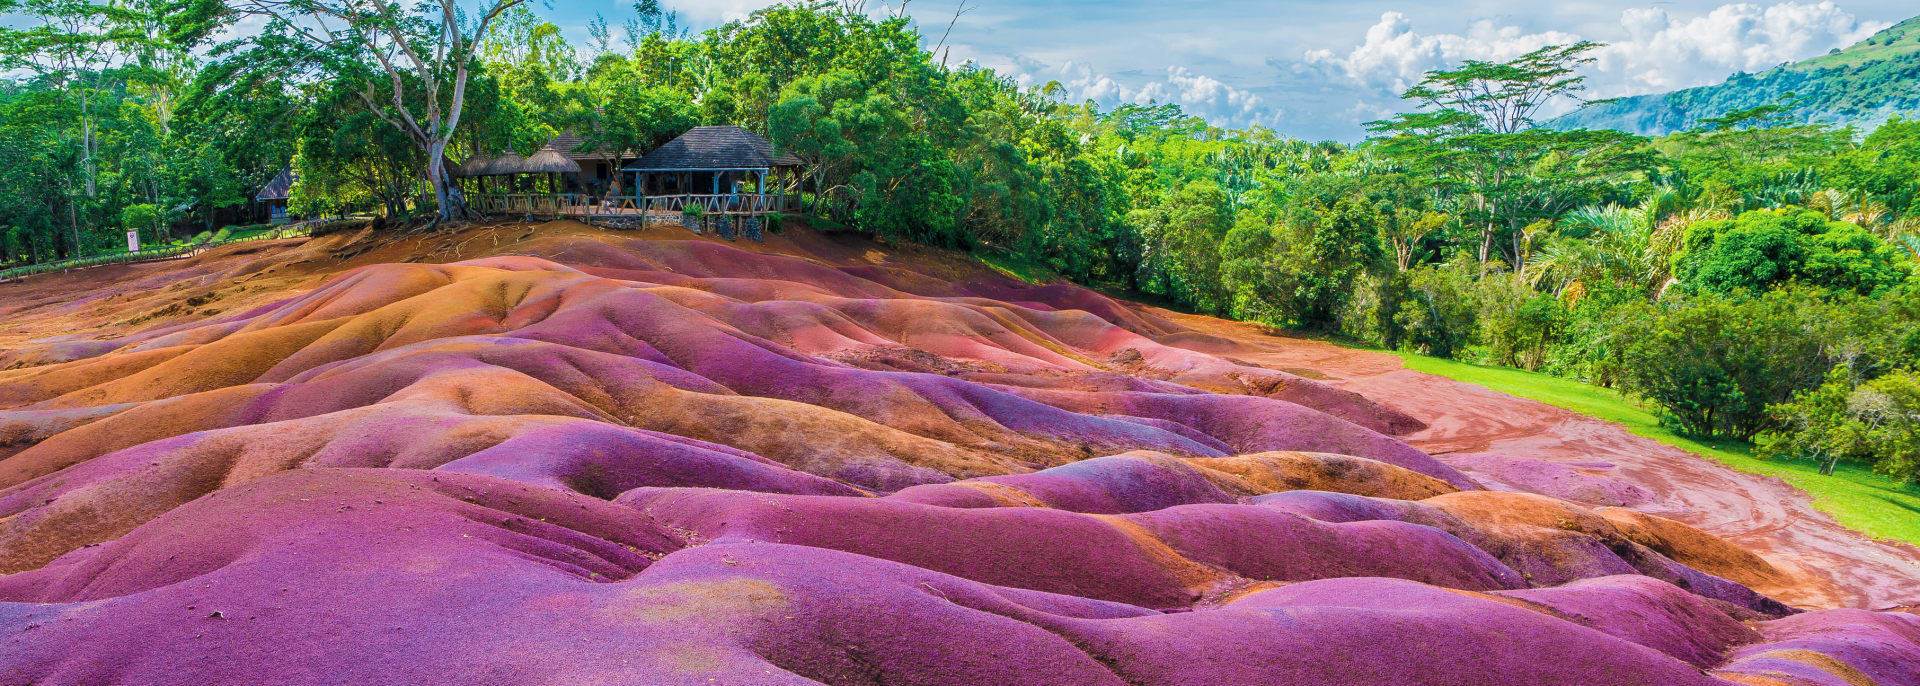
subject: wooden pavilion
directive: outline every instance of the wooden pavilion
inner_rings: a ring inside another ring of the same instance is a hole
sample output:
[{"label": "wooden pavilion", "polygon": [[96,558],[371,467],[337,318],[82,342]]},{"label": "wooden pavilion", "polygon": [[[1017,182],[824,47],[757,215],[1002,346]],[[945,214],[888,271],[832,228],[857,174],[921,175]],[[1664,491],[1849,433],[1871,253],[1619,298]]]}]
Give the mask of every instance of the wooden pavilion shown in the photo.
[{"label": "wooden pavilion", "polygon": [[[506,185],[511,191],[528,192],[534,190],[529,182],[544,179],[549,182],[545,190],[555,193],[566,192],[566,185],[570,180],[561,175],[576,175],[582,172],[582,167],[549,145],[530,156],[523,156],[511,151],[495,157],[474,156],[456,168],[455,176],[477,179],[475,191],[486,192],[492,190],[485,186]],[[499,177],[509,177],[502,183],[489,183]]]},{"label": "wooden pavilion", "polygon": [[[531,191],[528,181],[544,178],[550,182],[544,191],[548,193],[581,194],[597,198],[613,194],[616,179],[622,176],[621,168],[639,157],[636,151],[614,151],[604,146],[596,150],[586,147],[584,139],[568,130],[552,138],[533,155],[524,157],[511,151],[496,156],[476,155],[454,168],[455,177],[487,180],[469,183],[468,193],[526,193]],[[517,177],[504,180],[494,177]],[[621,184],[623,191],[631,185]]]},{"label": "wooden pavilion", "polygon": [[708,213],[754,215],[789,209],[789,201],[798,199],[781,191],[797,182],[802,161],[789,153],[777,152],[770,141],[738,126],[704,126],[695,128],[641,157],[625,171],[636,175],[635,187],[641,196],[660,199],[679,198],[679,205],[701,204]]},{"label": "wooden pavilion", "polygon": [[[454,175],[464,178],[470,206],[483,213],[610,219],[644,223],[680,223],[699,231],[692,215],[708,218],[723,235],[732,235],[737,226],[748,236],[757,237],[764,215],[798,209],[802,161],[793,155],[776,151],[769,140],[738,126],[705,126],[694,128],[646,155],[609,155],[602,151],[582,151],[578,137],[559,136],[535,154],[524,158],[511,152],[495,157],[475,156],[458,167]],[[602,192],[617,185],[633,195],[609,195]],[[612,159],[632,161],[624,166],[607,164]]]}]

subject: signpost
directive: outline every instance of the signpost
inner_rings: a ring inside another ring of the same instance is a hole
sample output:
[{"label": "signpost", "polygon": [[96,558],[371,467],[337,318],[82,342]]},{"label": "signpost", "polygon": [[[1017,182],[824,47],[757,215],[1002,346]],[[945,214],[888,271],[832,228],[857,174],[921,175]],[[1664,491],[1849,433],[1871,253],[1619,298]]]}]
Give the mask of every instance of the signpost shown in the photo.
[{"label": "signpost", "polygon": [[139,239],[139,231],[136,229],[127,231],[126,238],[127,238],[128,252],[133,253],[138,252],[140,248]]}]

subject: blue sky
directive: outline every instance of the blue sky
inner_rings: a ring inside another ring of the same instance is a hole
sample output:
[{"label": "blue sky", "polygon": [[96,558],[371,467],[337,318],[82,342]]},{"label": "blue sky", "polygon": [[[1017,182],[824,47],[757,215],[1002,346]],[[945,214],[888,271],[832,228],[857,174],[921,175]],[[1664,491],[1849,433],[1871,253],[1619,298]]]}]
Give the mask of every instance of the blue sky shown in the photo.
[{"label": "blue sky", "polygon": [[[1849,0],[1727,3],[1705,2],[1485,0],[1451,3],[1362,0],[1221,1],[1161,0],[1062,1],[968,0],[973,9],[958,21],[949,40],[954,60],[970,59],[1033,84],[1059,81],[1076,95],[1111,105],[1126,101],[1170,101],[1229,126],[1259,124],[1301,138],[1355,140],[1362,136],[1360,124],[1400,108],[1397,93],[1426,70],[1463,59],[1502,59],[1544,44],[1584,39],[1610,43],[1588,74],[1598,97],[1656,92],[1717,82],[1736,71],[1755,71],[1848,45],[1920,11],[1911,0]],[[584,44],[586,22],[600,12],[617,24],[631,13],[631,0],[556,1],[541,10]],[[707,28],[772,3],[761,0],[666,0],[693,28]],[[952,17],[955,0],[910,0],[907,8],[934,42]],[[891,11],[899,0],[868,0],[876,11]]]}]

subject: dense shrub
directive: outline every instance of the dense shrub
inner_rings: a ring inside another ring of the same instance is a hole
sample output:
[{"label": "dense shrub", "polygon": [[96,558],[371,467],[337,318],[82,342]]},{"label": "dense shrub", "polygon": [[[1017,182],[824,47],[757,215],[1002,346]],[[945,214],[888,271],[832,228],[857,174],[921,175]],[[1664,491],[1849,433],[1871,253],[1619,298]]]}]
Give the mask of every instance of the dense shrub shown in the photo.
[{"label": "dense shrub", "polygon": [[1478,288],[1480,340],[1487,347],[1488,361],[1497,364],[1539,371],[1547,361],[1549,347],[1558,342],[1566,326],[1567,310],[1558,298],[1550,294],[1540,293],[1516,275],[1502,273],[1489,275],[1481,280]]},{"label": "dense shrub", "polygon": [[1894,248],[1856,224],[1829,220],[1823,213],[1800,208],[1748,211],[1733,219],[1701,221],[1690,227],[1686,237],[1686,250],[1676,257],[1675,274],[1684,290],[1722,294],[1755,293],[1790,282],[1867,294],[1879,292],[1906,278],[1900,257]]},{"label": "dense shrub", "polygon": [[1394,316],[1394,323],[1404,333],[1403,346],[1414,351],[1440,357],[1453,358],[1464,354],[1475,339],[1478,311],[1476,280],[1477,265],[1469,260],[1457,260],[1447,265],[1418,267],[1405,272],[1406,296]]},{"label": "dense shrub", "polygon": [[1819,387],[1795,394],[1791,402],[1773,405],[1768,410],[1777,427],[1758,436],[1756,454],[1764,458],[1797,458],[1819,460],[1824,474],[1831,474],[1840,460],[1856,461],[1908,483],[1920,476],[1920,376],[1910,372],[1898,372],[1861,383],[1849,365],[1837,365]]},{"label": "dense shrub", "polygon": [[1329,205],[1310,199],[1303,217],[1291,221],[1282,265],[1282,287],[1291,319],[1298,325],[1317,329],[1333,327],[1339,314],[1353,295],[1355,282],[1360,275],[1383,264],[1385,254],[1379,237],[1384,221],[1377,210],[1360,198],[1341,198]]},{"label": "dense shrub", "polygon": [[1220,186],[1209,181],[1195,181],[1168,193],[1152,207],[1131,212],[1127,220],[1142,239],[1139,286],[1144,291],[1205,313],[1224,313],[1228,308],[1229,300],[1220,275],[1221,264],[1219,247],[1236,221],[1228,197]]},{"label": "dense shrub", "polygon": [[1691,227],[1686,238],[1688,250],[1676,260],[1676,277],[1688,291],[1725,294],[1760,291],[1771,285],[1789,280],[1796,275],[1805,259],[1805,252],[1798,239],[1803,224],[1810,222],[1824,223],[1824,218],[1812,212],[1789,217],[1780,213],[1759,211],[1745,213],[1736,219],[1705,221]]},{"label": "dense shrub", "polygon": [[1664,419],[1683,432],[1701,436],[1729,436],[1746,440],[1769,426],[1767,406],[1789,400],[1794,393],[1817,384],[1830,365],[1824,347],[1808,323],[1818,309],[1807,295],[1796,292],[1775,292],[1761,298],[1741,301],[1710,295],[1666,305],[1637,307],[1616,323],[1614,335],[1621,387],[1658,405]]},{"label": "dense shrub", "polygon": [[1328,203],[1311,197],[1278,222],[1255,212],[1243,212],[1226,235],[1219,249],[1221,282],[1230,295],[1229,312],[1238,318],[1255,320],[1278,326],[1316,330],[1336,330],[1349,301],[1356,296],[1356,284],[1362,275],[1386,266],[1380,235],[1383,220],[1378,211],[1360,197],[1339,197]]},{"label": "dense shrub", "polygon": [[1598,282],[1590,285],[1586,284],[1562,294],[1561,299],[1566,309],[1565,321],[1557,342],[1550,346],[1544,370],[1552,374],[1584,380],[1605,387],[1614,387],[1618,381],[1618,359],[1614,352],[1620,343],[1614,336],[1619,320],[1635,306],[1646,302],[1645,295],[1637,285],[1608,282]]},{"label": "dense shrub", "polygon": [[1806,258],[1801,268],[1802,279],[1807,283],[1839,291],[1846,291],[1866,295],[1881,292],[1896,285],[1907,277],[1896,249],[1862,227],[1849,223],[1833,222],[1827,224],[1827,231],[1804,236],[1802,241],[1806,248]]},{"label": "dense shrub", "polygon": [[121,223],[123,228],[130,230],[139,230],[151,232],[159,226],[160,210],[153,204],[132,204],[122,209],[121,216]]},{"label": "dense shrub", "polygon": [[1387,275],[1365,274],[1355,281],[1353,294],[1339,318],[1339,332],[1344,336],[1389,349],[1400,349],[1405,339],[1405,332],[1396,316],[1410,294],[1405,273],[1394,273]]}]

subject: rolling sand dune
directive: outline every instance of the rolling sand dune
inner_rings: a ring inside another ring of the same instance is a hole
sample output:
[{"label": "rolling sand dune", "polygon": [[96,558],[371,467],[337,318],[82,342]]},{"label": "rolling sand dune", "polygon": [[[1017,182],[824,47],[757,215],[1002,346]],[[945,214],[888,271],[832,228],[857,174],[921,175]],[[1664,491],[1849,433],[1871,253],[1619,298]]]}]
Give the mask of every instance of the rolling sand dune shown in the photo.
[{"label": "rolling sand dune", "polygon": [[670,230],[610,233],[563,221],[390,241],[367,233],[231,247],[186,260],[114,266],[0,287],[0,684],[429,683],[462,684],[1402,684],[1920,684],[1920,616],[1885,608],[1920,600],[1920,553],[1862,539],[1808,508],[1805,495],[1557,410],[1400,369],[1397,360],[1128,303],[1068,285],[1024,285],[954,255],[790,229],[762,244],[729,244]]}]

